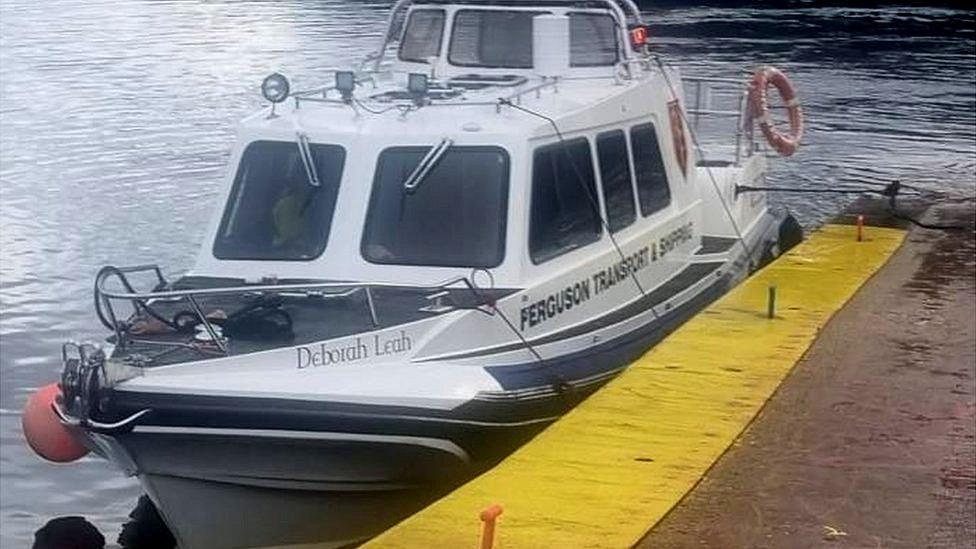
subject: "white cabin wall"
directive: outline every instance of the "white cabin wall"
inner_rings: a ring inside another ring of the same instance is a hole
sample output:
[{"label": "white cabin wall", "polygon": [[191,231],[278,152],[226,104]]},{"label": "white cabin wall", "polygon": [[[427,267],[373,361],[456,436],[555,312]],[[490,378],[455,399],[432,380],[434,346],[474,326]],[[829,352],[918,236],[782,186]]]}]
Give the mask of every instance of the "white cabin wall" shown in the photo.
[{"label": "white cabin wall", "polygon": [[218,184],[218,192],[211,207],[212,212],[207,225],[203,240],[199,247],[194,267],[189,270],[191,274],[206,273],[206,266],[214,261],[213,249],[214,243],[235,178],[242,154],[248,141],[243,136],[244,132],[242,126],[238,126],[234,143],[231,149],[227,163],[224,167],[224,172]]},{"label": "white cabin wall", "polygon": [[[765,192],[753,192],[736,194],[736,185],[763,186],[767,162],[766,157],[756,154],[745,159],[741,166],[697,168],[698,178],[707,189],[703,187],[703,212],[704,220],[703,227],[706,234],[737,238],[737,232],[746,233],[753,224],[762,217],[768,208]],[[716,192],[710,181],[714,177],[719,192]]]}]

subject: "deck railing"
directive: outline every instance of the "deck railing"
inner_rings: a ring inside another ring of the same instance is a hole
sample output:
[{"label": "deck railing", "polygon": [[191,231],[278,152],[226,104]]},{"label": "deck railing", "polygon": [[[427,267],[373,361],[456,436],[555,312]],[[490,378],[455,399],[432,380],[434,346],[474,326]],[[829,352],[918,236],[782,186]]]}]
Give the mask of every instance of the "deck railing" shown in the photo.
[{"label": "deck railing", "polygon": [[[172,322],[155,311],[152,304],[164,301],[184,301],[188,304],[219,353],[227,354],[228,350],[219,330],[203,311],[198,299],[205,297],[240,295],[262,296],[266,295],[335,298],[347,297],[360,292],[364,297],[364,304],[374,328],[380,325],[373,296],[373,289],[412,289],[435,292],[432,297],[437,297],[439,293],[459,286],[468,290],[476,297],[475,308],[491,303],[480,293],[485,288],[479,288],[468,276],[457,276],[435,284],[319,282],[279,284],[275,283],[223,287],[171,290],[157,265],[139,265],[127,267],[104,267],[96,276],[94,294],[96,312],[103,324],[114,332],[117,346],[124,348],[130,338],[127,323],[120,320],[113,305],[113,301],[127,301],[131,303],[136,314],[143,313],[169,326]],[[159,282],[153,291],[136,291],[126,275],[140,272],[153,272]],[[121,284],[123,291],[110,289],[105,286],[113,277]],[[186,346],[173,341],[172,346]]]},{"label": "deck railing", "polygon": [[[731,129],[734,139],[734,152],[732,162],[736,165],[753,154],[757,148],[751,126],[748,103],[748,91],[745,79],[741,80],[725,78],[683,77],[686,100],[686,110],[691,128],[698,136],[702,136],[701,127],[703,122],[716,121],[721,126],[726,126],[719,130],[723,133],[730,131],[729,124],[734,125]],[[699,162],[711,159],[699,158]],[[704,135],[706,139],[714,136]],[[727,135],[713,137],[728,137]]]}]

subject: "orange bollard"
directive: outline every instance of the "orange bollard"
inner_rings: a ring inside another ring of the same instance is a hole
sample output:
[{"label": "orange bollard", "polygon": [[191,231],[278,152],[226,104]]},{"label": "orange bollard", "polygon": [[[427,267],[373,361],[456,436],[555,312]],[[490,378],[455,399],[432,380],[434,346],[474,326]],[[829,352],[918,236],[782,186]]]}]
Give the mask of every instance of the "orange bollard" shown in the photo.
[{"label": "orange bollard", "polygon": [[499,504],[495,504],[483,510],[480,514],[480,518],[483,523],[483,531],[481,549],[492,549],[494,540],[494,535],[496,520],[503,513],[503,509]]},{"label": "orange bollard", "polygon": [[863,215],[857,215],[856,219],[857,235],[857,241],[863,241],[864,217]]}]

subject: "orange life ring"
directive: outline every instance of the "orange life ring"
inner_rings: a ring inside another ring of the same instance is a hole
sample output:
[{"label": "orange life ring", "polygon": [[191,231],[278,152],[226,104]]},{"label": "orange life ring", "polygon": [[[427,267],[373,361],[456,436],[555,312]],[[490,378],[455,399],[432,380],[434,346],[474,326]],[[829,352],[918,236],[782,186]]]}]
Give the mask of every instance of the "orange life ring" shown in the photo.
[{"label": "orange life ring", "polygon": [[[803,115],[795,89],[785,74],[775,67],[769,66],[759,67],[755,73],[748,92],[751,118],[758,120],[760,128],[769,144],[780,154],[784,156],[791,156],[798,148],[803,135]],[[767,96],[767,89],[770,84],[777,89],[787,109],[790,131],[787,136],[776,130],[770,112]]]}]

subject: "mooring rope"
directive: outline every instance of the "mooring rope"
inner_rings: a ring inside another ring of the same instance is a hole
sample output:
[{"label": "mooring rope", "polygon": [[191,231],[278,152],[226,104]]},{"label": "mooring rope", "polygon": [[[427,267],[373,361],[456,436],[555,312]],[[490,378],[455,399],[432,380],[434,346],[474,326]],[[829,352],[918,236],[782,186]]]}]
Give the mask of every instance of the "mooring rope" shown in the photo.
[{"label": "mooring rope", "polygon": [[[841,188],[835,187],[815,188],[793,187],[761,187],[742,185],[736,185],[736,193],[755,192],[774,192],[824,194],[834,193],[851,194],[875,194],[889,198],[888,203],[889,211],[893,217],[907,221],[921,228],[936,230],[966,230],[972,228],[966,225],[954,224],[934,224],[924,222],[898,209],[897,202],[897,196],[905,194],[901,188],[919,189],[910,194],[917,195],[925,194],[921,188],[903,184],[898,180],[894,180],[890,183],[885,184],[884,188],[856,187],[845,187]],[[973,197],[964,197],[955,201],[971,201]]]}]

